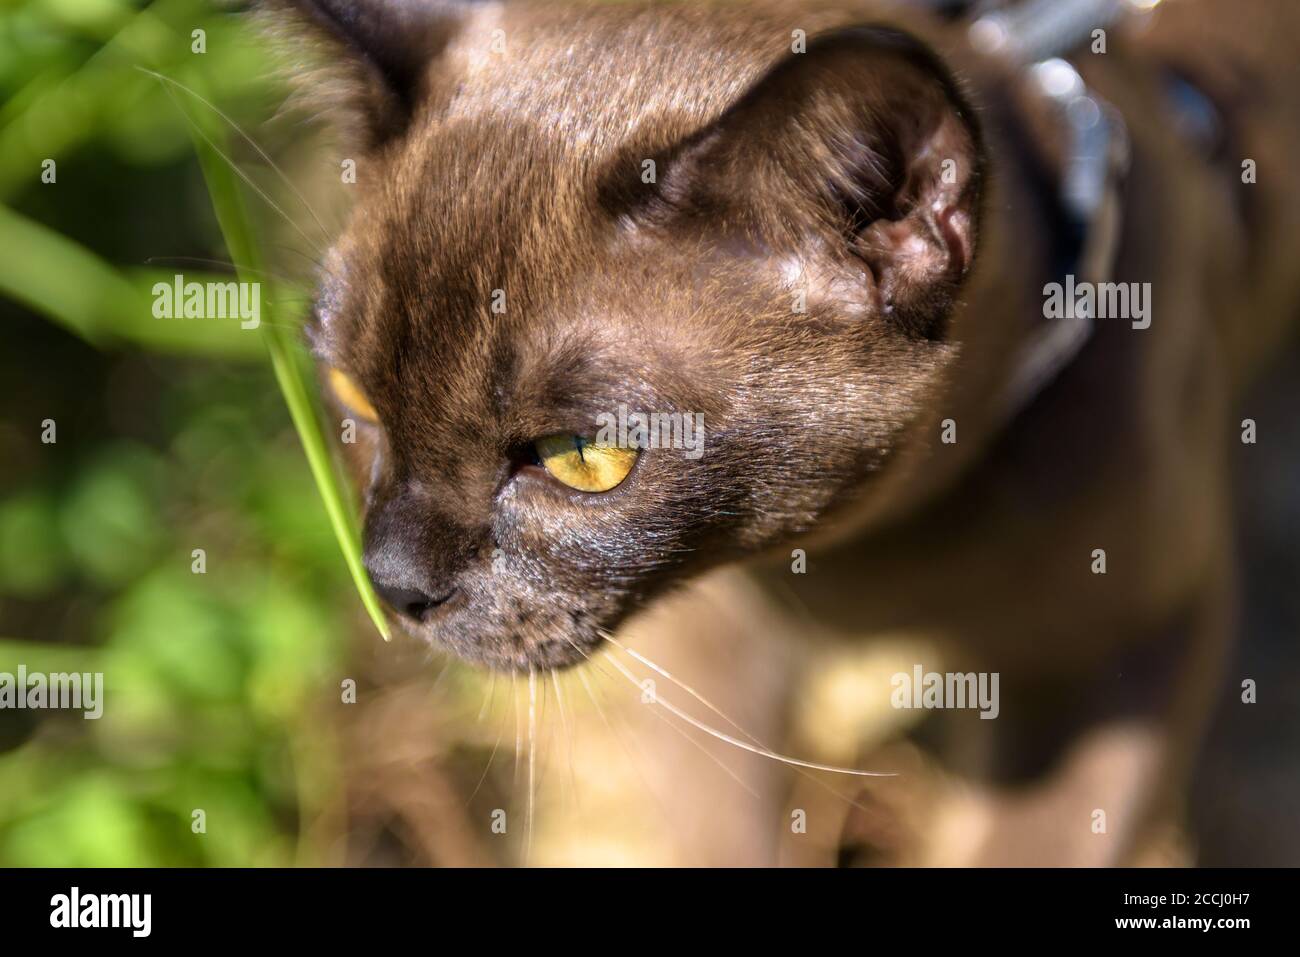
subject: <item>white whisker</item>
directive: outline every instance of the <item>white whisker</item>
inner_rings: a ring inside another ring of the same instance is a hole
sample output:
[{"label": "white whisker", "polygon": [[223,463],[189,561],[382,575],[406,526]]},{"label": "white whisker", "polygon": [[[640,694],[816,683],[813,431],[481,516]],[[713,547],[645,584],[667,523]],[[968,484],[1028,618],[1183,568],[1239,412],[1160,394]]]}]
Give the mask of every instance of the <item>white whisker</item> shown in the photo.
[{"label": "white whisker", "polygon": [[[600,633],[604,639],[677,685],[743,734],[756,744],[762,746],[762,742],[743,728],[694,689],[672,675],[665,669],[615,640],[611,634],[601,628]],[[760,795],[719,758],[706,749],[701,743],[692,738],[662,715],[657,712],[652,713],[706,755],[743,788],[758,799]]]},{"label": "white whisker", "polygon": [[755,798],[761,800],[761,795],[744,781],[737,773],[718,757],[663,715],[656,711],[652,714],[657,718],[692,745],[698,749],[741,787]]},{"label": "white whisker", "polygon": [[515,730],[514,767],[512,775],[511,792],[512,801],[517,792],[517,788],[520,762],[522,753],[522,729],[521,724],[522,714],[519,705],[519,698],[517,674],[512,671],[511,678],[512,689],[511,689],[515,723]]},{"label": "white whisker", "polygon": [[[471,803],[485,782],[497,754],[504,735],[506,720],[504,710],[497,725],[497,732],[494,744],[483,772],[466,802],[467,806]],[[493,678],[490,701],[494,701],[495,695],[495,672]]]},{"label": "white whisker", "polygon": [[[745,729],[697,691],[654,662],[634,650],[623,645],[601,628],[600,635],[614,646],[664,677],[671,681],[729,724],[753,743],[765,749],[771,750],[762,740]],[[838,799],[854,807],[867,811],[868,809],[857,801],[841,793],[820,778],[811,774],[803,767],[794,767],[795,771]]]},{"label": "white whisker", "polygon": [[477,723],[482,723],[491,704],[494,700],[496,679],[496,672],[491,670],[489,687],[485,693],[483,704],[477,717]]},{"label": "white whisker", "polygon": [[[213,103],[194,90],[179,81],[160,73],[137,65],[139,70],[179,89],[196,99],[211,110],[230,126],[244,141],[248,143],[282,180],[311,216],[326,242],[329,242],[329,233],[314,209],[289,178],[260,145],[229,116]],[[299,230],[305,240],[310,244],[314,245],[313,241],[300,229]],[[297,224],[286,216],[287,220],[298,229]],[[235,171],[240,171],[231,164]]]},{"label": "white whisker", "polygon": [[566,751],[568,762],[571,795],[575,806],[579,803],[577,798],[578,792],[574,762],[574,753],[575,735],[570,726],[561,686],[560,675],[552,669],[550,675],[555,690],[563,733],[566,740]]},{"label": "white whisker", "polygon": [[534,823],[535,781],[536,747],[537,740],[536,729],[537,716],[536,711],[536,672],[530,667],[529,674],[529,746],[528,769],[528,789],[526,819],[526,835],[524,859],[524,865],[528,866],[530,860]]},{"label": "white whisker", "polygon": [[[659,795],[651,786],[640,766],[635,760],[624,736],[613,726],[593,689],[585,671],[578,669],[577,674],[606,728],[622,750],[629,765],[641,781],[646,793],[650,796],[665,822],[671,829],[673,825],[673,819]],[[608,675],[608,673],[596,668],[598,673]],[[574,648],[586,656],[575,643]]]},{"label": "white whisker", "polygon": [[[759,746],[747,743],[709,726],[678,708],[656,692],[650,700],[700,730],[724,742],[754,754],[797,767],[862,777],[894,777],[897,772],[874,772],[822,764],[799,759]],[[641,685],[630,671],[614,656],[609,656],[608,661],[635,687],[641,690]]]},{"label": "white whisker", "polygon": [[294,281],[279,273],[263,269],[255,269],[244,264],[239,264],[226,260],[210,258],[187,256],[161,256],[144,259],[145,265],[153,265],[182,264],[186,263],[199,265],[227,267],[231,269],[271,279],[289,286],[298,285]]},{"label": "white whisker", "polygon": [[740,733],[759,746],[766,747],[761,740],[751,734],[696,690],[641,654],[617,641],[607,632],[601,629],[600,633],[605,640],[644,665],[671,681],[733,727]]},{"label": "white whisker", "polygon": [[207,135],[189,116],[171,92],[167,90],[168,94],[187,121],[197,134],[231,169],[240,179],[302,236],[305,241],[312,245],[313,241],[297,223],[223,151]]}]

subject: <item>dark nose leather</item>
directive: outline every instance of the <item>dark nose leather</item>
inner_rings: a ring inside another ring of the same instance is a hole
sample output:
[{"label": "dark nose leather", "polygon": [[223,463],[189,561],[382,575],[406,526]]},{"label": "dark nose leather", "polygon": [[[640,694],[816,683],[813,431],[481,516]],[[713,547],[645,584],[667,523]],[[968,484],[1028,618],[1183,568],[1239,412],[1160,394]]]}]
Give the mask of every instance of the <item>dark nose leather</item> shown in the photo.
[{"label": "dark nose leather", "polygon": [[397,485],[382,498],[377,497],[366,517],[364,564],[379,596],[394,611],[410,621],[424,622],[456,593],[459,576],[478,546],[474,536],[440,510],[437,502],[422,494]]},{"label": "dark nose leather", "polygon": [[367,517],[363,562],[380,598],[398,614],[414,622],[424,622],[456,592],[457,576],[463,561],[464,547],[455,536],[456,526],[437,515],[429,503],[409,494],[400,493],[376,505]]},{"label": "dark nose leather", "polygon": [[377,593],[393,610],[406,617],[418,622],[424,622],[433,610],[447,601],[454,592],[454,588],[440,595],[434,595],[422,589],[409,587],[399,583],[395,584],[378,580],[372,571],[371,577]]}]

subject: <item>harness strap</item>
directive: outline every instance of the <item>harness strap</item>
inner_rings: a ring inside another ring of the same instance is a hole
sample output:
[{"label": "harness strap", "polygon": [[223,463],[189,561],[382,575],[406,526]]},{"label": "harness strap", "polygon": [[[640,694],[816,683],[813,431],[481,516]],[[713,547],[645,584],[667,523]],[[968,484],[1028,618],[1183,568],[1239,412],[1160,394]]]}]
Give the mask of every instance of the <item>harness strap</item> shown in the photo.
[{"label": "harness strap", "polygon": [[[1063,123],[1069,147],[1062,178],[1061,204],[1077,238],[1075,253],[1063,273],[1093,284],[1109,282],[1113,273],[1122,222],[1121,185],[1128,168],[1129,147],[1126,129],[1118,113],[1090,92],[1075,69],[1063,59],[1041,61],[1029,70],[1032,83],[1052,102]],[[1004,415],[1009,419],[1022,410],[1074,360],[1095,331],[1095,317],[1085,314],[1073,319],[1044,319],[1038,323],[1019,349],[1012,375],[1003,392]]]},{"label": "harness strap", "polygon": [[[1008,59],[1022,69],[1033,89],[1049,103],[1062,126],[1066,147],[1059,202],[1076,238],[1075,248],[1062,273],[1090,283],[1108,282],[1113,272],[1122,221],[1121,187],[1129,165],[1129,144],[1126,127],[1119,113],[1087,87],[1079,73],[1064,57],[1090,38],[1094,30],[1109,28],[1140,0],[1026,0],[982,14],[970,25],[968,35],[973,46],[982,51]],[[1074,360],[1095,331],[1095,317],[1086,315],[1075,319],[1043,319],[1023,342],[1001,400],[1008,421],[1028,405]]]}]

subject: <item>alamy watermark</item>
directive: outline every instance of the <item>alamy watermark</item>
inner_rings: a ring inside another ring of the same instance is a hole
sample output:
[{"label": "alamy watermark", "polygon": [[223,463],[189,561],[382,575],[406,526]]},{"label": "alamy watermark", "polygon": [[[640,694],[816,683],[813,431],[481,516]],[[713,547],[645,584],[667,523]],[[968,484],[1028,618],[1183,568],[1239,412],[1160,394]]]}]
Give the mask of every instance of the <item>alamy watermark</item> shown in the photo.
[{"label": "alamy watermark", "polygon": [[1064,283],[1054,282],[1046,284],[1043,289],[1044,300],[1043,317],[1050,319],[1129,319],[1133,329],[1147,329],[1151,323],[1152,301],[1152,283],[1129,283],[1076,281],[1074,275],[1066,275]]},{"label": "alamy watermark", "polygon": [[129,929],[136,938],[148,937],[151,933],[152,894],[146,893],[99,894],[82,892],[78,886],[72,886],[68,894],[55,894],[50,901],[51,911],[49,922],[52,928]]},{"label": "alamy watermark", "polygon": [[1000,712],[999,695],[1000,673],[950,673],[924,672],[922,665],[916,664],[911,672],[898,672],[891,677],[891,704],[897,709],[979,709],[981,719],[995,719]]},{"label": "alamy watermark", "polygon": [[101,718],[103,711],[103,673],[57,673],[29,672],[25,665],[19,665],[16,673],[0,672],[0,709],[28,710],[57,709],[83,711],[83,718],[92,720]]},{"label": "alamy watermark", "polygon": [[617,413],[600,413],[596,419],[598,430],[595,439],[595,445],[641,449],[683,449],[687,459],[698,459],[703,455],[705,436],[704,418],[703,413],[629,412],[626,404],[620,402]]},{"label": "alamy watermark", "polygon": [[239,319],[241,329],[256,329],[260,324],[261,284],[257,282],[210,282],[186,281],[182,274],[176,274],[171,283],[159,281],[152,288],[154,318]]}]

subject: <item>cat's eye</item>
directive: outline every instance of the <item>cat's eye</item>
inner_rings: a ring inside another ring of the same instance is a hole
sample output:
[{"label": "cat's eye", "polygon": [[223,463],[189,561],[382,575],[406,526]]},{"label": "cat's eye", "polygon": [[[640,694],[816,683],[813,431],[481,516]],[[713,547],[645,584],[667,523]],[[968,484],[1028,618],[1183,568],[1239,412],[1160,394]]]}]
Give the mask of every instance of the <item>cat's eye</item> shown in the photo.
[{"label": "cat's eye", "polygon": [[369,422],[378,421],[378,415],[364,393],[351,377],[337,368],[330,368],[328,375],[329,385],[337,398],[347,409]]},{"label": "cat's eye", "polygon": [[588,492],[603,492],[611,490],[623,482],[632,469],[638,454],[636,449],[597,445],[579,436],[560,434],[537,440],[533,445],[541,463],[553,477],[565,485],[577,490]]}]

